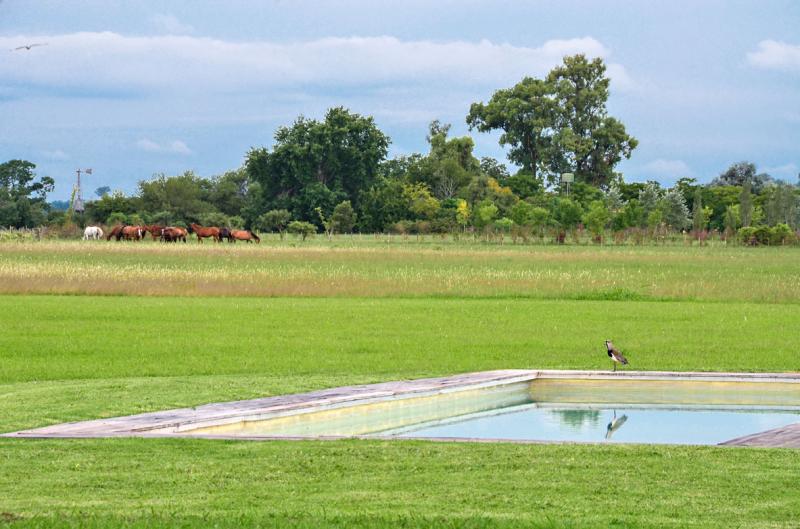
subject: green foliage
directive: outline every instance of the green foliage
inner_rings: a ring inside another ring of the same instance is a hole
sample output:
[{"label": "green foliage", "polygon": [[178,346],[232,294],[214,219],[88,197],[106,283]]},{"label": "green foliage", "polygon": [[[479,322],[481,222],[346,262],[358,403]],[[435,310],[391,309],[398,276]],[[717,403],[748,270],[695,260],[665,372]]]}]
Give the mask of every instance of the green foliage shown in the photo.
[{"label": "green foliage", "polygon": [[430,189],[426,183],[417,183],[415,184],[407,184],[403,186],[403,193],[405,198],[409,203],[409,209],[415,215],[424,219],[432,219],[440,207],[440,203],[431,193]]},{"label": "green foliage", "polygon": [[288,224],[288,231],[293,234],[298,235],[305,241],[307,237],[316,233],[318,228],[313,224],[303,221],[293,221]]},{"label": "green foliage", "polygon": [[745,161],[732,164],[732,165],[711,182],[710,186],[733,186],[742,187],[747,185],[752,192],[759,194],[765,186],[773,181],[771,177],[765,173],[756,174],[756,168],[755,164]]},{"label": "green foliage", "polygon": [[36,165],[26,160],[12,159],[0,165],[0,226],[16,228],[30,228],[43,225],[47,217],[47,210],[46,195],[54,189],[54,180],[48,176],[37,178],[34,171]]},{"label": "green foliage", "polygon": [[208,223],[204,219],[208,215],[216,212],[214,207],[209,201],[213,184],[210,180],[196,176],[193,172],[188,171],[178,176],[156,175],[153,179],[140,181],[138,196],[142,211],[147,213],[168,212],[173,219],[182,219],[192,222]]},{"label": "green foliage", "polygon": [[511,229],[514,224],[513,220],[512,220],[507,217],[503,217],[494,221],[494,226],[499,232],[504,233],[509,233]]},{"label": "green foliage", "polygon": [[671,228],[679,231],[688,227],[691,222],[689,218],[689,211],[682,193],[677,188],[673,188],[666,193],[660,204],[660,208],[663,214],[663,221]]},{"label": "green foliage", "polygon": [[467,124],[483,132],[502,129],[500,144],[510,146],[509,160],[522,166],[535,180],[544,181],[540,175],[543,171],[551,184],[561,172],[575,172],[578,181],[598,186],[607,186],[614,177],[613,168],[624,158],[629,158],[638,143],[636,139],[628,135],[622,123],[606,114],[609,80],[605,75],[606,66],[600,58],[590,61],[583,55],[564,57],[562,65],[553,69],[544,80],[527,77],[512,88],[495,92],[488,104],[474,102],[467,117]]},{"label": "green foliage", "polygon": [[199,221],[201,225],[205,226],[226,227],[230,227],[230,220],[228,216],[222,213],[216,212],[208,212],[200,215]]},{"label": "green foliage", "polygon": [[695,192],[692,209],[692,223],[694,232],[699,232],[705,229],[708,223],[708,219],[702,205],[702,193],[699,187]]},{"label": "green foliage", "polygon": [[128,217],[125,213],[121,212],[112,212],[105,221],[106,226],[113,226],[119,224],[129,224]]},{"label": "green foliage", "polygon": [[582,221],[595,238],[602,238],[606,228],[611,219],[611,213],[608,209],[604,201],[598,200],[591,203],[589,208],[583,216]]},{"label": "green foliage", "polygon": [[244,229],[246,222],[242,217],[237,215],[233,215],[228,218],[228,226],[234,229]]},{"label": "green foliage", "polygon": [[759,245],[770,245],[775,246],[793,243],[796,239],[796,235],[787,224],[778,224],[771,227],[763,225],[755,227],[742,227],[738,233],[739,238],[742,243],[754,246]]},{"label": "green foliage", "polygon": [[751,185],[749,181],[746,181],[742,188],[739,200],[741,223],[743,227],[747,227],[751,226],[753,215],[753,205],[751,193]]},{"label": "green foliage", "polygon": [[362,192],[374,183],[387,152],[390,139],[375,126],[372,117],[363,117],[340,107],[329,109],[323,122],[300,116],[292,126],[279,128],[275,135],[275,143],[271,150],[264,148],[254,149],[248,154],[245,166],[250,180],[260,184],[260,210],[287,209],[294,217],[307,221],[317,221],[317,207],[329,215],[335,205],[347,199],[358,209]]},{"label": "green foliage", "polygon": [[485,201],[478,205],[475,211],[475,223],[477,227],[485,227],[493,223],[498,214],[499,210],[495,204],[489,201]]},{"label": "green foliage", "polygon": [[260,216],[254,224],[255,228],[263,232],[279,232],[281,240],[291,220],[291,215],[289,211],[284,209],[278,210],[271,210]]},{"label": "green foliage", "polygon": [[554,220],[559,227],[564,230],[572,230],[576,228],[581,221],[583,211],[581,205],[569,198],[559,197],[553,200],[552,215]]},{"label": "green foliage", "polygon": [[342,233],[350,233],[353,229],[356,223],[356,214],[349,200],[339,203],[334,209],[331,218],[332,227],[335,232]]},{"label": "green foliage", "polygon": [[542,178],[538,176],[540,169],[545,167],[551,156],[551,137],[555,128],[557,110],[553,98],[553,85],[547,81],[527,77],[511,88],[496,91],[488,103],[473,103],[466,120],[470,127],[485,132],[496,130],[503,130],[499,140],[501,145],[510,147],[509,158],[512,162],[523,167],[527,173],[531,175],[534,181],[541,182]]}]

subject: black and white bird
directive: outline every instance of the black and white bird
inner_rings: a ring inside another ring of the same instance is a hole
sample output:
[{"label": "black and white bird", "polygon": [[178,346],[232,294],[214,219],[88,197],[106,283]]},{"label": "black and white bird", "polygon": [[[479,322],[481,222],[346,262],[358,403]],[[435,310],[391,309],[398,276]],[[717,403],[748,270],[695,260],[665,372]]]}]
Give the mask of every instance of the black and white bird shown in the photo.
[{"label": "black and white bird", "polygon": [[30,51],[33,47],[44,46],[48,45],[48,43],[31,43],[33,44],[29,44],[17,47],[10,50],[8,50],[13,52],[14,51],[25,50]]},{"label": "black and white bird", "polygon": [[624,365],[628,365],[628,361],[618,349],[614,347],[613,343],[609,340],[605,340],[605,344],[607,348],[607,355],[611,358],[614,368],[615,372],[617,363]]}]

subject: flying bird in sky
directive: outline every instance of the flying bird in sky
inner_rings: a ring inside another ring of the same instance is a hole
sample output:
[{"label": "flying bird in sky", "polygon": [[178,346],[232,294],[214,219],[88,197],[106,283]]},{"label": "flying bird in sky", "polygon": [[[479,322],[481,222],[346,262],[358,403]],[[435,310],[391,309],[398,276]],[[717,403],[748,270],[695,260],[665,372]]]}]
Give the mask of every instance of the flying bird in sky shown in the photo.
[{"label": "flying bird in sky", "polygon": [[627,365],[628,361],[618,349],[614,347],[613,343],[606,339],[605,344],[607,348],[607,353],[612,360],[615,372],[617,363]]},{"label": "flying bird in sky", "polygon": [[33,43],[31,44],[25,45],[14,48],[10,50],[9,51],[30,50],[34,47],[43,46],[45,46],[49,44],[47,43]]}]

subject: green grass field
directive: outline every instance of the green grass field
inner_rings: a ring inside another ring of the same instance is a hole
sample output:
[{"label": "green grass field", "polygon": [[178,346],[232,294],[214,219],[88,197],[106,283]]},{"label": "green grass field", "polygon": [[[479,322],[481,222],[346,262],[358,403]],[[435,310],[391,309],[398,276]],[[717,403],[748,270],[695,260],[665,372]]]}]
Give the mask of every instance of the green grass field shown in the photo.
[{"label": "green grass field", "polygon": [[[297,247],[275,241],[257,247],[129,245],[54,242],[0,245],[0,409],[0,432],[71,421],[353,384],[499,368],[610,368],[601,341],[610,337],[629,354],[634,369],[774,371],[800,371],[795,324],[800,316],[799,255],[794,249],[700,248],[492,247],[415,241],[390,245],[374,240],[314,241]],[[796,450],[650,446],[474,444],[396,441],[234,442],[175,439],[36,440],[0,439],[0,526],[23,527],[205,526],[300,527],[795,527],[800,515],[800,459]]]}]

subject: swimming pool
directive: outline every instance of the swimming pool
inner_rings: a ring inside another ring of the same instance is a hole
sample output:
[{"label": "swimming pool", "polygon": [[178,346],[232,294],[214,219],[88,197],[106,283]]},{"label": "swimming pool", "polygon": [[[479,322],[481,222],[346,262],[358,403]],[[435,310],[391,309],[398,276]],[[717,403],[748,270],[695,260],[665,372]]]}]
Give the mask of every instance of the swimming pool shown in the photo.
[{"label": "swimming pool", "polygon": [[322,389],[306,393],[273,396],[55,425],[1,435],[5,437],[27,438],[104,437],[200,437],[212,439],[336,439],[354,437],[373,439],[500,440],[516,442],[559,442],[717,444],[745,446],[800,447],[800,373],[748,373],[516,370],[465,373],[451,376]]},{"label": "swimming pool", "polygon": [[278,437],[363,436],[367,437],[539,441],[657,443],[672,444],[718,444],[735,438],[800,422],[800,385],[793,383],[662,380],[536,378],[531,380],[390,399],[344,406],[194,428],[185,432],[192,435]]}]

